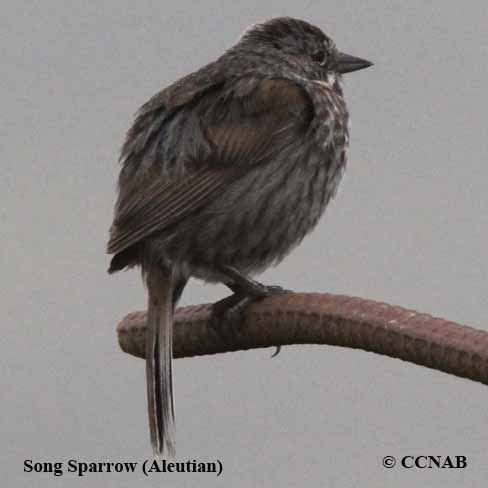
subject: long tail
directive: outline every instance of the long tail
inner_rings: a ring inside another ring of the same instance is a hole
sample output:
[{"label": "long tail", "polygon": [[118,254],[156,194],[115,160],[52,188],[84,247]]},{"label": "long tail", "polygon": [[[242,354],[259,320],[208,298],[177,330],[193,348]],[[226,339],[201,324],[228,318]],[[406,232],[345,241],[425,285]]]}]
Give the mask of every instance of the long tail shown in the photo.
[{"label": "long tail", "polygon": [[147,386],[148,409],[150,433],[154,456],[158,458],[166,452],[171,457],[175,457],[175,431],[174,408],[172,377],[172,340],[173,318],[173,300],[174,278],[172,269],[167,269],[157,266],[152,266],[147,270],[148,302],[148,323],[146,347],[146,364]]}]

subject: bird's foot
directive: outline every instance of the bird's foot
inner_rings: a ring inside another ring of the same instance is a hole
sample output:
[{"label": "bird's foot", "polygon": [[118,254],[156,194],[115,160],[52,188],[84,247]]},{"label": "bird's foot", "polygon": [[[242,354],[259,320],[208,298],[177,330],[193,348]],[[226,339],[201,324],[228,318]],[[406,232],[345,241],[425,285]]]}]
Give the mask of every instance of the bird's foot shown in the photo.
[{"label": "bird's foot", "polygon": [[262,299],[269,296],[283,294],[292,293],[292,291],[276,285],[265,285],[261,283],[255,281],[251,281],[242,285],[241,283],[234,289],[238,293],[242,293],[252,297],[256,300]]},{"label": "bird's foot", "polygon": [[212,306],[209,325],[223,340],[233,342],[237,341],[240,331],[244,322],[244,312],[246,307],[253,301],[252,297],[241,295],[236,293],[215,303]]},{"label": "bird's foot", "polygon": [[[246,309],[249,305],[266,297],[273,295],[290,293],[292,292],[279,286],[268,286],[257,282],[253,282],[251,287],[245,290],[241,290],[237,291],[232,295],[221,300],[213,304],[212,307],[209,326],[225,341],[234,343],[238,341],[244,322]],[[276,357],[281,350],[281,346],[276,346],[276,352],[270,357]]]},{"label": "bird's foot", "polygon": [[260,283],[259,284],[263,290],[263,294],[259,296],[262,298],[273,295],[292,293],[292,291],[277,285],[264,285]]}]

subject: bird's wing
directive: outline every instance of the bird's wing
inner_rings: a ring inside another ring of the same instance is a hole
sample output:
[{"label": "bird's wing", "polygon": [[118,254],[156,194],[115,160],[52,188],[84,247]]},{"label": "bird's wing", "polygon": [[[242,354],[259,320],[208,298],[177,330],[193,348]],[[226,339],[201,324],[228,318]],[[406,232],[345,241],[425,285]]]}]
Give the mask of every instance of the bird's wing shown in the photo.
[{"label": "bird's wing", "polygon": [[[200,148],[191,149],[192,159],[185,174],[170,179],[158,175],[156,171],[148,171],[143,179],[125,189],[121,188],[108,244],[108,253],[118,253],[157,232],[163,231],[215,198],[253,165],[264,163],[306,131],[313,114],[312,106],[307,94],[293,82],[281,79],[261,80],[247,78],[235,83],[230,89],[214,91],[203,97],[191,107],[192,117],[196,115],[203,135]],[[196,130],[190,126],[187,130]],[[183,134],[180,140],[186,140]]]}]

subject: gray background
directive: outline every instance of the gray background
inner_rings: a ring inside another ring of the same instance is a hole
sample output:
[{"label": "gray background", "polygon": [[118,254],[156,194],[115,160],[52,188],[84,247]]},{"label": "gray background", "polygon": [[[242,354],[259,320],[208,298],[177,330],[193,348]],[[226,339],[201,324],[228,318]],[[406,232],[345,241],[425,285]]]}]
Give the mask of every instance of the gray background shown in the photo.
[{"label": "gray background", "polygon": [[[373,354],[335,348],[306,346],[285,348],[277,359],[270,360],[271,349],[176,361],[178,459],[222,460],[225,474],[216,480],[212,475],[153,475],[97,474],[81,480],[69,475],[23,474],[23,460],[140,461],[150,455],[145,410],[144,363],[119,351],[114,326],[127,312],[145,307],[145,296],[138,271],[107,277],[104,248],[114,200],[118,150],[135,109],[157,90],[215,57],[236,40],[247,25],[271,16],[292,15],[314,22],[331,35],[342,49],[375,61],[375,68],[347,77],[346,94],[352,116],[352,144],[348,172],[337,197],[316,230],[287,260],[261,278],[300,291],[325,291],[362,296],[410,307],[482,328],[488,326],[486,241],[488,236],[487,155],[488,18],[485,1],[245,1],[139,1],[62,2],[62,1],[1,2],[0,80],[1,308],[3,314],[1,349],[1,473],[3,486],[127,486],[136,479],[148,486],[253,486],[402,487],[481,487],[488,476],[488,390],[485,386]],[[470,463],[466,470],[385,470],[381,465],[383,455],[467,455]],[[193,282],[184,295],[183,304],[214,300],[224,295],[224,288]]]}]

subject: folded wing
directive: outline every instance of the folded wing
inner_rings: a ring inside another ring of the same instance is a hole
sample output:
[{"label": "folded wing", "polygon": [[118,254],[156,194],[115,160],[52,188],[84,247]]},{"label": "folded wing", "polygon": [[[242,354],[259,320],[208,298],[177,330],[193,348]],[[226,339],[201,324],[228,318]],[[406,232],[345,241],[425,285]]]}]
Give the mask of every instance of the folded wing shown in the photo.
[{"label": "folded wing", "polygon": [[[121,185],[108,245],[108,253],[117,254],[158,233],[163,232],[217,197],[252,167],[266,162],[308,129],[313,113],[311,102],[299,86],[290,81],[281,79],[261,80],[247,78],[236,82],[228,89],[211,90],[197,100],[179,109],[190,111],[193,122],[184,130],[195,131],[194,122],[196,116],[202,136],[201,147],[191,148],[191,161],[185,161],[184,167],[188,169],[174,177],[162,176],[159,170],[147,171],[132,184]],[[189,140],[182,134],[181,141]]]}]

